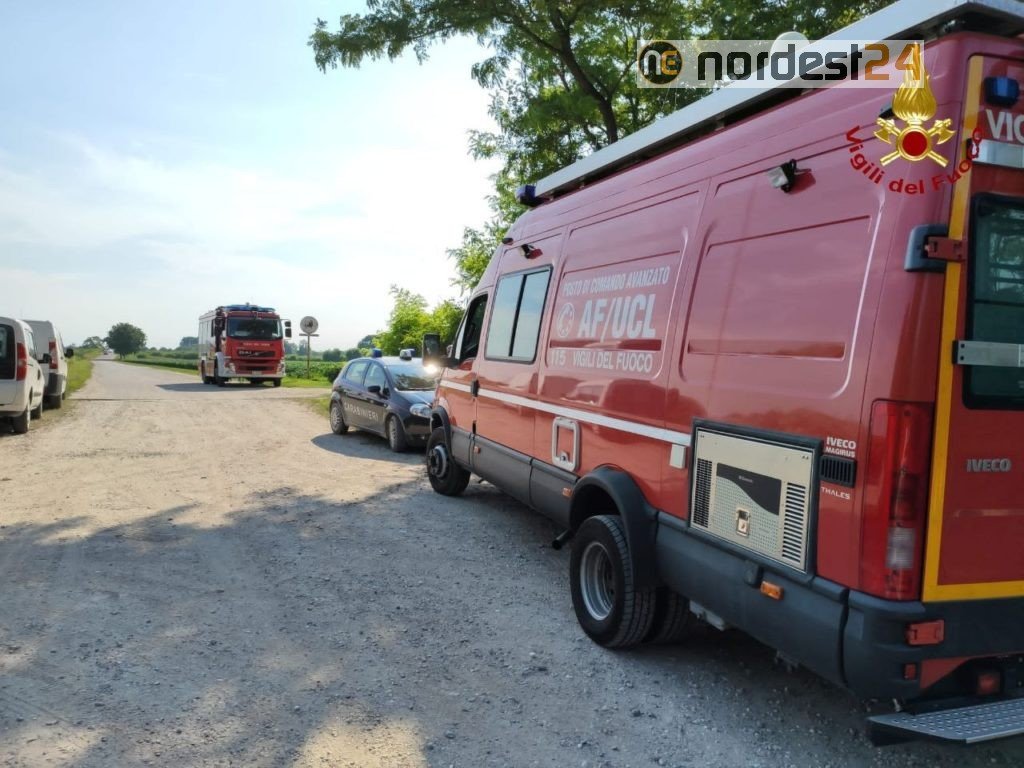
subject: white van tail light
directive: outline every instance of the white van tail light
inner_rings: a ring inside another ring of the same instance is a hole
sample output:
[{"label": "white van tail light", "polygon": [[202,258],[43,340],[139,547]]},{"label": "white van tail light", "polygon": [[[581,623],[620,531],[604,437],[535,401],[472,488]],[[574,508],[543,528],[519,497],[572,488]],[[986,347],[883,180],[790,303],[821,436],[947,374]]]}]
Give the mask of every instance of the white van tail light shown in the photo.
[{"label": "white van tail light", "polygon": [[50,362],[48,367],[52,370],[58,370],[58,352],[56,340],[50,340],[49,345]]},{"label": "white van tail light", "polygon": [[895,600],[914,600],[920,596],[923,537],[927,505],[932,416],[930,405],[877,400],[872,408],[868,462],[862,530],[861,586],[864,591],[883,598]]},{"label": "white van tail light", "polygon": [[16,373],[15,380],[22,381],[27,378],[28,366],[28,354],[25,344],[18,342],[16,348]]}]

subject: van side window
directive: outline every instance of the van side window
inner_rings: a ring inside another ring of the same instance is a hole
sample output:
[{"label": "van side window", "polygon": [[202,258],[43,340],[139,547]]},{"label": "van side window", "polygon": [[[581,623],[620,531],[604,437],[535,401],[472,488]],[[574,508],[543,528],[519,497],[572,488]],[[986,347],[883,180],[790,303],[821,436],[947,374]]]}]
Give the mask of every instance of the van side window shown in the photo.
[{"label": "van side window", "polygon": [[486,349],[488,358],[528,362],[535,358],[541,322],[551,271],[547,269],[540,271],[510,275],[500,279],[495,295],[495,303],[489,326]]},{"label": "van side window", "polygon": [[457,361],[462,362],[477,356],[482,326],[486,312],[487,298],[485,294],[477,298],[468,310],[457,340],[456,349]]}]

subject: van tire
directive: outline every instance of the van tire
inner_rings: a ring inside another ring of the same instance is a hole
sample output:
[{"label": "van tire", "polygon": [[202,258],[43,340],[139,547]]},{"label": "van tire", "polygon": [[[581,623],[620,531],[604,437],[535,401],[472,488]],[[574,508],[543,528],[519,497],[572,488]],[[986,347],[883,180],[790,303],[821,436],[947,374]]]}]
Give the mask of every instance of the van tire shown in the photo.
[{"label": "van tire", "polygon": [[31,419],[30,408],[27,406],[24,412],[18,416],[12,417],[11,422],[13,430],[15,434],[26,434],[29,430]]},{"label": "van tire", "polygon": [[223,377],[215,375],[213,379],[214,384],[219,387],[226,387],[226,379]]},{"label": "van tire", "polygon": [[330,407],[329,419],[331,428],[333,433],[339,435],[345,434],[349,431],[349,427],[345,421],[342,405],[339,401],[332,401]]},{"label": "van tire", "polygon": [[616,515],[596,515],[586,519],[575,533],[570,561],[570,582],[573,604],[580,626],[593,641],[607,648],[627,648],[638,645],[648,637],[655,616],[656,589],[635,589],[632,563],[621,518]]},{"label": "van tire", "polygon": [[434,491],[444,496],[457,496],[463,493],[469,482],[471,473],[455,463],[451,456],[450,446],[448,444],[446,431],[442,425],[432,431],[426,447],[426,459],[428,479]]},{"label": "van tire", "polygon": [[681,642],[689,638],[699,629],[701,622],[690,610],[689,601],[668,587],[660,587],[656,590],[654,618],[645,641],[654,644],[671,644]]},{"label": "van tire", "polygon": [[46,399],[46,403],[49,408],[54,409],[60,409],[63,404],[63,395],[55,395],[53,396],[48,396]]},{"label": "van tire", "polygon": [[403,426],[396,416],[390,416],[386,421],[385,427],[386,431],[386,435],[389,447],[394,453],[401,453],[406,451],[408,447],[408,443]]},{"label": "van tire", "polygon": [[282,384],[282,380],[280,379],[274,379],[273,382],[273,387],[276,388],[280,387]]},{"label": "van tire", "polygon": [[36,408],[32,410],[31,417],[32,419],[39,420],[42,418],[45,398],[41,398],[39,404]]}]

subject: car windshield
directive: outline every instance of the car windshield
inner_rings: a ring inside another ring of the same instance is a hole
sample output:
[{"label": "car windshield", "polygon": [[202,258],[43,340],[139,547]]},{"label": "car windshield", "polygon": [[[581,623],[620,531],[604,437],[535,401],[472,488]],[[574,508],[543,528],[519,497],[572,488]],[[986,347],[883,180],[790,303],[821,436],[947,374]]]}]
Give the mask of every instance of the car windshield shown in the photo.
[{"label": "car windshield", "polygon": [[436,385],[437,377],[429,373],[421,362],[408,362],[388,365],[388,369],[393,379],[396,389],[404,391],[413,390],[433,390]]},{"label": "car windshield", "polygon": [[243,339],[272,340],[281,339],[280,321],[273,319],[247,318],[228,318],[227,325],[227,332],[229,337]]}]

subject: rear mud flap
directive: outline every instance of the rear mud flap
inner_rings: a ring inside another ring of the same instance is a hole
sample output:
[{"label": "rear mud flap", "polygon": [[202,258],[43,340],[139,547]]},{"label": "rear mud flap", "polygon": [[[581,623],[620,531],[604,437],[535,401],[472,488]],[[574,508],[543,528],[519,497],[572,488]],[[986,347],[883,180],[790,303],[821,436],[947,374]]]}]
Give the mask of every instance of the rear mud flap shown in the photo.
[{"label": "rear mud flap", "polygon": [[1015,698],[916,714],[907,712],[879,715],[869,718],[869,734],[873,742],[879,745],[917,739],[926,739],[971,744],[1024,734],[1024,698]]}]

